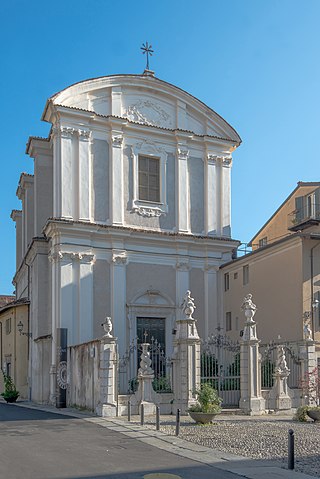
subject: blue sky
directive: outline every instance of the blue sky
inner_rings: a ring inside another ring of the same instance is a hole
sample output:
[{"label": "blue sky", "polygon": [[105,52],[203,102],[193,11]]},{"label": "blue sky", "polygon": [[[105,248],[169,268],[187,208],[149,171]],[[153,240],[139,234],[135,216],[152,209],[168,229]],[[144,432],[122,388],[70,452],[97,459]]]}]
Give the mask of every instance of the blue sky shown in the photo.
[{"label": "blue sky", "polygon": [[14,290],[11,282],[15,268],[15,227],[10,217],[11,209],[21,208],[15,193],[21,171],[33,172],[33,161],[25,155],[25,145],[30,135],[46,136],[50,127],[40,120],[46,100],[49,96],[71,84],[88,78],[119,73],[143,73],[146,58],[140,52],[140,45],[148,40],[156,51],[150,65],[158,77],[182,88],[200,99],[226,119],[239,133],[243,142],[234,155],[232,179],[232,232],[234,238],[247,242],[295,187],[298,181],[317,181],[319,154],[317,145],[320,135],[320,61],[320,0],[252,0],[144,1],[76,0],[37,1],[11,0],[2,4],[0,37],[1,53],[1,71],[0,84],[3,181],[0,190],[0,216],[2,260],[0,278],[0,294],[9,294]]}]

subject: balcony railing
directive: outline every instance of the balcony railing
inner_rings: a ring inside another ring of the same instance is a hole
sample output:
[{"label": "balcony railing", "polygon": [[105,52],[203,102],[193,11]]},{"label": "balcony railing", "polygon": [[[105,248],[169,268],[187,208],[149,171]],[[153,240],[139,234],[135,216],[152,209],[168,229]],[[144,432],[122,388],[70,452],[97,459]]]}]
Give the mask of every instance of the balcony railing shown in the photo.
[{"label": "balcony railing", "polygon": [[295,231],[303,229],[315,224],[320,224],[320,204],[311,203],[288,214],[288,229]]}]

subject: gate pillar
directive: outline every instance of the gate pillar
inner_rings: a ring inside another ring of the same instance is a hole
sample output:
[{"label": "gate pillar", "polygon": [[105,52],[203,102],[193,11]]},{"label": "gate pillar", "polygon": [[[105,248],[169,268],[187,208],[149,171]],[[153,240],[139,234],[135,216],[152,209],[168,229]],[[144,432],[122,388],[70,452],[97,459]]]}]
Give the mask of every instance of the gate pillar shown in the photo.
[{"label": "gate pillar", "polygon": [[243,412],[250,415],[260,415],[265,413],[265,401],[261,394],[261,376],[259,356],[259,341],[257,337],[256,327],[256,323],[253,319],[256,312],[256,306],[252,301],[252,295],[248,294],[244,299],[241,309],[245,312],[246,320],[242,340],[240,346],[240,383],[241,395],[239,405]]},{"label": "gate pillar", "polygon": [[200,367],[200,340],[196,326],[196,321],[192,316],[195,308],[194,301],[189,290],[185,294],[181,307],[183,314],[183,319],[176,319],[176,331],[174,343],[173,364],[173,386],[174,400],[173,409],[175,413],[177,409],[180,409],[182,414],[186,414],[188,408],[196,402],[195,394],[195,390],[200,388],[200,380],[201,376]]},{"label": "gate pillar", "polygon": [[111,334],[112,327],[111,318],[107,317],[103,326],[106,332],[100,342],[100,356],[99,373],[100,395],[99,401],[96,410],[97,415],[105,417],[113,417],[117,416],[117,369],[117,338],[113,337]]}]

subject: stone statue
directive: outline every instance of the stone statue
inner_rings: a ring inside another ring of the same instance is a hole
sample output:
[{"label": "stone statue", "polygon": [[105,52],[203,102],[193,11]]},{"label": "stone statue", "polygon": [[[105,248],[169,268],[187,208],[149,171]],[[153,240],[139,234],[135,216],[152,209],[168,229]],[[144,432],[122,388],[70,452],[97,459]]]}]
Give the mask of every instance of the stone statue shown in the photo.
[{"label": "stone statue", "polygon": [[189,319],[193,319],[192,317],[193,313],[196,308],[194,301],[194,298],[191,297],[191,291],[189,290],[188,289],[183,299],[183,301],[181,305],[183,312],[187,317]]},{"label": "stone statue", "polygon": [[153,371],[151,367],[152,362],[150,358],[149,344],[147,343],[142,343],[142,350],[140,360],[140,367],[138,371],[138,375],[139,377],[149,375],[153,375]]},{"label": "stone statue", "polygon": [[303,328],[304,339],[308,341],[312,341],[313,340],[312,335],[312,331],[310,327],[308,320],[305,320]]},{"label": "stone statue", "polygon": [[280,345],[277,349],[277,360],[275,372],[281,374],[290,372],[289,371],[289,369],[287,365],[285,354],[284,347]]},{"label": "stone statue", "polygon": [[253,321],[254,323],[253,318],[257,310],[257,308],[255,304],[253,303],[252,298],[252,294],[247,294],[244,299],[241,308],[241,310],[243,310],[247,319],[247,322],[252,323]]},{"label": "stone statue", "polygon": [[104,336],[105,337],[111,338],[112,337],[111,332],[113,328],[112,321],[111,322],[111,317],[106,317],[104,323],[102,323],[103,328],[106,333]]}]

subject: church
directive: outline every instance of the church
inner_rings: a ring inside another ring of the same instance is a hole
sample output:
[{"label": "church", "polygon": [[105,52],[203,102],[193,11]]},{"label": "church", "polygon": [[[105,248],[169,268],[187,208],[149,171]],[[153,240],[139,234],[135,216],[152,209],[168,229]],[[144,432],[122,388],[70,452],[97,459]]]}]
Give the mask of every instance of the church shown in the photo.
[{"label": "church", "polygon": [[70,86],[48,98],[41,120],[52,124],[48,138],[29,137],[26,153],[34,160],[34,175],[21,173],[17,194],[22,203],[22,210],[13,210],[17,242],[15,283],[17,300],[27,298],[30,302],[27,324],[29,347],[28,386],[30,399],[40,403],[54,402],[56,393],[57,333],[58,328],[67,328],[68,347],[86,343],[102,336],[102,323],[107,315],[112,318],[114,336],[118,338],[119,354],[124,354],[133,340],[147,334],[161,343],[169,355],[173,346],[175,323],[181,313],[181,303],[187,290],[191,290],[196,306],[195,316],[200,337],[207,338],[220,324],[222,310],[219,267],[231,259],[239,243],[231,238],[230,205],[230,181],[233,151],[242,143],[239,135],[220,115],[186,91],[156,77],[148,68],[143,74],[120,74],[85,80]]}]

